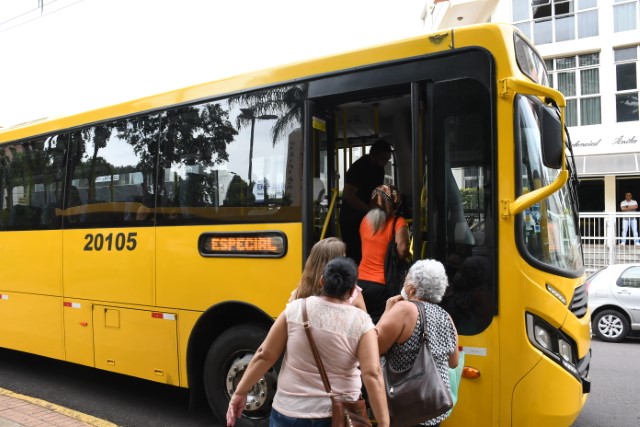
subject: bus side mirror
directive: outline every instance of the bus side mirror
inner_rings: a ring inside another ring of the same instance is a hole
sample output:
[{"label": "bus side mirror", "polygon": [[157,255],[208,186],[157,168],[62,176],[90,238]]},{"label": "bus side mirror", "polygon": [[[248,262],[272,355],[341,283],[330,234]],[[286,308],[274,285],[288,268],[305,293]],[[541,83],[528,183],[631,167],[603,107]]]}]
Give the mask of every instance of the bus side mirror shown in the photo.
[{"label": "bus side mirror", "polygon": [[562,131],[560,119],[558,112],[556,108],[540,105],[539,108],[539,115],[542,138],[542,147],[543,161],[546,167],[557,169],[562,169],[562,164],[563,143],[562,136]]}]

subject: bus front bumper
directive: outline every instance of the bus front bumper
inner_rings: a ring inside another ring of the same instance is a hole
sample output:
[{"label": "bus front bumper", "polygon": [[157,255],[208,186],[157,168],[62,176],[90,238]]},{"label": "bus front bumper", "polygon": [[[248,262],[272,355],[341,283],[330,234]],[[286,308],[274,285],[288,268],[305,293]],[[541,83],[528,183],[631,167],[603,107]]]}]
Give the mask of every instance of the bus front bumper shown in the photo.
[{"label": "bus front bumper", "polygon": [[542,356],[538,364],[520,381],[514,390],[512,402],[512,426],[526,426],[565,427],[571,425],[579,415],[586,401],[590,387],[590,382],[586,377],[579,380],[556,363]]}]

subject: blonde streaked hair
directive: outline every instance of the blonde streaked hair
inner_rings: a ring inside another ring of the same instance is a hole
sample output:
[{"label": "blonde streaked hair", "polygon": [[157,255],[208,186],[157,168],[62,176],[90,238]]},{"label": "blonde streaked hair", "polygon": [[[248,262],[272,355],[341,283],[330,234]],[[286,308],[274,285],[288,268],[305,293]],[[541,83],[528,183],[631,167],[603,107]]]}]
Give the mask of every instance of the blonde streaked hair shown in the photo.
[{"label": "blonde streaked hair", "polygon": [[384,184],[375,188],[372,193],[370,201],[370,204],[373,208],[366,214],[365,219],[368,221],[372,228],[372,235],[375,235],[384,225],[389,216],[394,215],[400,204],[401,198],[399,191],[395,186],[388,184]]},{"label": "blonde streaked hair", "polygon": [[295,299],[308,297],[314,295],[319,295],[322,290],[320,279],[327,263],[331,260],[338,257],[344,257],[346,252],[346,244],[341,240],[335,237],[330,237],[319,241],[313,246],[305,265],[299,285],[295,293]]}]

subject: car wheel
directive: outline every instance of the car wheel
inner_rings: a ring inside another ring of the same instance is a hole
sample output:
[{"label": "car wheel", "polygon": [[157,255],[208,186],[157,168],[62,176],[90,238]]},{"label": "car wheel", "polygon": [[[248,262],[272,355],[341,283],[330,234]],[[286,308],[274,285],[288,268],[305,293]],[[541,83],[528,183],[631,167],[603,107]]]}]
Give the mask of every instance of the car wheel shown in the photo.
[{"label": "car wheel", "polygon": [[596,336],[603,341],[610,342],[620,342],[627,337],[629,330],[629,323],[624,315],[615,310],[604,310],[595,316],[592,322],[592,329]]}]

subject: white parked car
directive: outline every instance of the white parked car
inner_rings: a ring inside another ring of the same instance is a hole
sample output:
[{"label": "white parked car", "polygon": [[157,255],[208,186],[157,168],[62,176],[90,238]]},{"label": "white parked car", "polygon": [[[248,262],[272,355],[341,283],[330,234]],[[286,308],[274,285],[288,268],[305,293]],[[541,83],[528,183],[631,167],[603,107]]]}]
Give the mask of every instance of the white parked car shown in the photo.
[{"label": "white parked car", "polygon": [[633,264],[615,264],[601,269],[587,279],[588,299],[588,304],[591,311],[591,317],[592,333],[601,340],[611,342],[618,342],[623,340],[633,331],[640,331],[640,263]]}]

